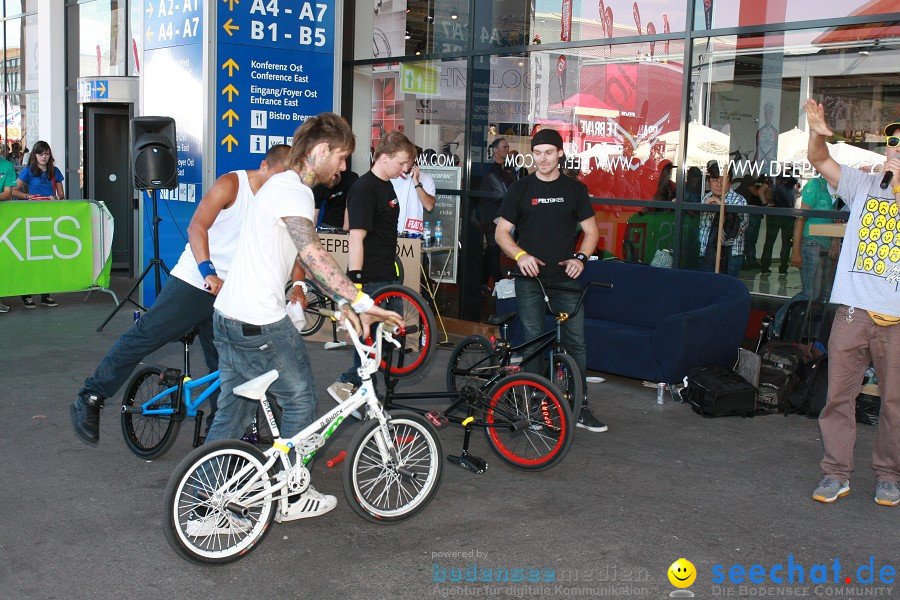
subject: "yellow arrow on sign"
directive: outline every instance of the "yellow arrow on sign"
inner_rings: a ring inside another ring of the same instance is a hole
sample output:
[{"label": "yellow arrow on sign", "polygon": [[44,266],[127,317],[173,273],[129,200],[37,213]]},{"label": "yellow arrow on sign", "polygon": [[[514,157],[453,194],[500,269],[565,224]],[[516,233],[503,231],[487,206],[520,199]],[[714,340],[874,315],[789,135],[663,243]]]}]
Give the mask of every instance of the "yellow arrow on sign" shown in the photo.
[{"label": "yellow arrow on sign", "polygon": [[231,153],[233,144],[235,146],[239,145],[237,140],[230,134],[222,140],[221,145],[225,145],[227,143],[228,147],[227,148],[227,152]]},{"label": "yellow arrow on sign", "polygon": [[223,2],[229,3],[229,11],[233,11],[234,4],[239,4],[241,0],[223,0]]},{"label": "yellow arrow on sign", "polygon": [[152,14],[153,10],[152,3],[148,2],[148,7],[145,12],[146,12],[149,17]]},{"label": "yellow arrow on sign", "polygon": [[222,116],[222,120],[228,119],[228,126],[232,128],[233,120],[239,120],[239,116],[231,108]]},{"label": "yellow arrow on sign", "polygon": [[97,86],[100,96],[103,96],[106,92],[107,89],[105,85],[102,81],[97,81]]},{"label": "yellow arrow on sign", "polygon": [[239,95],[238,91],[231,83],[222,90],[222,94],[228,94],[228,101],[231,102],[234,95]]},{"label": "yellow arrow on sign", "polygon": [[147,37],[148,42],[152,40],[153,34],[153,33],[150,27],[148,27],[147,33],[146,37]]},{"label": "yellow arrow on sign", "polygon": [[233,70],[239,70],[239,66],[233,59],[229,58],[222,66],[223,69],[228,68],[229,72],[229,77],[233,76]]},{"label": "yellow arrow on sign", "polygon": [[233,25],[233,19],[229,18],[230,19],[223,24],[223,28],[225,29],[229,36],[233,36],[232,32],[240,29],[240,27],[236,25]]}]

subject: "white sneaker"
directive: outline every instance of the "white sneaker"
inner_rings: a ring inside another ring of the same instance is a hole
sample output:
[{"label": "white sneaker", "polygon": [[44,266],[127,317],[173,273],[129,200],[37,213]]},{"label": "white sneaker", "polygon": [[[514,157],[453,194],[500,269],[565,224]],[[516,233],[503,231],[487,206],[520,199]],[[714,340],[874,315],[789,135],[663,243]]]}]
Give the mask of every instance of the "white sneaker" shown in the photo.
[{"label": "white sneaker", "polygon": [[305,492],[298,497],[295,501],[289,504],[285,515],[279,509],[275,517],[276,522],[284,522],[323,515],[334,509],[337,505],[337,500],[335,496],[321,494],[310,485]]},{"label": "white sneaker", "polygon": [[[346,382],[336,381],[327,388],[329,394],[338,404],[342,404],[348,401],[355,392],[356,388],[353,384]],[[356,410],[350,414],[358,420],[363,420],[360,411]]]},{"label": "white sneaker", "polygon": [[0,313],[5,313],[9,312],[10,308],[6,305],[1,302],[0,303]]},{"label": "white sneaker", "polygon": [[207,537],[215,535],[236,535],[245,533],[251,529],[252,523],[247,519],[237,516],[227,510],[223,512],[217,512],[204,516],[199,516],[194,513],[190,515],[184,531],[188,536],[197,537]]}]

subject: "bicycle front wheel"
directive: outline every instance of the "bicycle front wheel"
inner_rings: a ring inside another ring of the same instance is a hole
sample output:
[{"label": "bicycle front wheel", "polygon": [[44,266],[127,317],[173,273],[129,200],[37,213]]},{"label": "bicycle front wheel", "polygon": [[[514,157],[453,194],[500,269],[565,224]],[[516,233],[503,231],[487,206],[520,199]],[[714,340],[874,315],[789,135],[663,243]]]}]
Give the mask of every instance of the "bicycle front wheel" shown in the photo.
[{"label": "bicycle front wheel", "polygon": [[550,381],[557,385],[571,411],[573,427],[579,417],[584,398],[584,385],[580,370],[575,360],[572,356],[555,351],[550,367]]},{"label": "bicycle front wheel", "polygon": [[503,378],[489,391],[488,406],[485,416],[485,435],[490,446],[504,462],[519,469],[536,471],[551,467],[563,458],[570,448],[573,435],[573,424],[568,404],[562,399],[557,387],[542,377],[527,373],[518,373]]},{"label": "bicycle front wheel", "polygon": [[447,369],[447,389],[452,392],[457,392],[467,385],[480,389],[496,374],[498,361],[490,341],[482,335],[471,335],[462,340],[452,351]]},{"label": "bicycle front wheel", "polygon": [[[391,374],[398,378],[407,378],[423,372],[429,361],[435,347],[435,320],[432,312],[421,295],[406,287],[398,285],[389,285],[380,289],[372,295],[375,305],[398,313],[406,325],[407,334],[395,337],[401,344],[401,348],[392,352]],[[383,359],[381,367],[382,372],[387,367]]]},{"label": "bicycle front wheel", "polygon": [[[394,523],[403,521],[416,515],[430,503],[439,488],[443,473],[442,450],[436,431],[422,416],[404,410],[390,414],[388,425],[391,437],[386,440],[378,419],[367,420],[351,442],[344,471],[344,491],[350,505],[357,514],[370,521],[378,523]],[[392,447],[400,463],[395,463],[394,459],[384,460],[383,453],[389,454]]]},{"label": "bicycle front wheel", "polygon": [[264,470],[265,456],[259,449],[247,443],[233,440],[220,440],[200,447],[187,456],[174,471],[166,487],[163,526],[167,542],[180,556],[191,562],[216,565],[230,563],[244,556],[257,546],[268,533],[275,514],[276,504],[269,494],[253,500],[264,492],[270,480],[270,474]]},{"label": "bicycle front wheel", "polygon": [[[326,297],[308,280],[306,280],[307,290],[305,294],[307,302],[307,307],[304,311],[305,322],[300,332],[302,336],[308,336],[317,332],[323,325],[325,318],[317,311],[325,307]],[[286,288],[285,293],[287,302],[290,302],[293,287],[293,283],[289,283]]]},{"label": "bicycle front wheel", "polygon": [[[181,422],[173,418],[174,412],[169,414],[151,415],[128,412],[128,408],[141,407],[166,389],[160,378],[163,371],[159,367],[150,366],[139,370],[127,385],[123,401],[123,410],[121,414],[121,423],[124,439],[129,449],[136,455],[145,459],[151,459],[160,456],[169,450],[176,439]],[[167,394],[151,404],[146,408],[154,410],[174,410],[174,394]]]}]

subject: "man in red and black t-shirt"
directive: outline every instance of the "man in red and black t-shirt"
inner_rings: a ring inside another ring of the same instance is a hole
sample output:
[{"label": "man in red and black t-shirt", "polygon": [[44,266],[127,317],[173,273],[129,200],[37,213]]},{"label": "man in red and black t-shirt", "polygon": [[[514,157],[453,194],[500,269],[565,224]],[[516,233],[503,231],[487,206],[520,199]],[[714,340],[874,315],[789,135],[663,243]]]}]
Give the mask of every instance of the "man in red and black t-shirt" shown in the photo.
[{"label": "man in red and black t-shirt", "polygon": [[[349,229],[348,277],[370,296],[387,285],[399,283],[395,268],[399,203],[394,187],[390,180],[409,170],[416,156],[416,148],[405,135],[397,131],[390,131],[381,139],[374,151],[374,162],[370,171],[360,177],[350,189],[347,200]],[[329,393],[338,402],[345,402],[361,383],[357,371],[361,361],[354,351],[354,365],[327,389]]]},{"label": "man in red and black t-shirt", "polygon": [[[561,174],[559,164],[564,155],[562,138],[556,130],[543,128],[535,134],[531,142],[536,172],[511,184],[501,204],[495,238],[501,249],[516,262],[522,273],[558,288],[547,290],[553,310],[573,312],[582,289],[577,281],[584,268],[585,263],[597,246],[599,235],[587,189],[583,183]],[[543,333],[545,307],[540,288],[536,281],[518,277],[515,282],[518,314],[525,340],[531,339]],[[563,341],[575,359],[584,378],[586,370],[586,354],[584,332],[584,310],[563,323]],[[590,412],[586,396],[577,425],[590,431],[603,432],[608,428]],[[585,232],[578,252],[573,254],[578,225]],[[525,366],[532,371],[541,372],[539,360]],[[512,237],[513,226],[518,233],[518,244]]]}]

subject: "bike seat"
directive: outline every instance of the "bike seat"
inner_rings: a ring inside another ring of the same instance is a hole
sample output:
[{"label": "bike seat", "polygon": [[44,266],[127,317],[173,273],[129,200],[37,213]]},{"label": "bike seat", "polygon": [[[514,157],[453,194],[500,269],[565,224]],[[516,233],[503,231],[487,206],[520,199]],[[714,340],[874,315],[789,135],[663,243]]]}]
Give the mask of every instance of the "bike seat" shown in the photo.
[{"label": "bike seat", "polygon": [[498,315],[490,315],[487,322],[491,325],[497,326],[505,324],[512,320],[517,316],[516,312],[509,313]]},{"label": "bike seat", "polygon": [[183,343],[187,345],[191,345],[196,336],[199,334],[199,330],[197,326],[193,327],[180,337],[180,339]]},{"label": "bike seat", "polygon": [[232,390],[235,395],[254,400],[262,400],[265,396],[266,391],[271,384],[277,379],[279,375],[278,371],[274,369],[238,386]]}]

